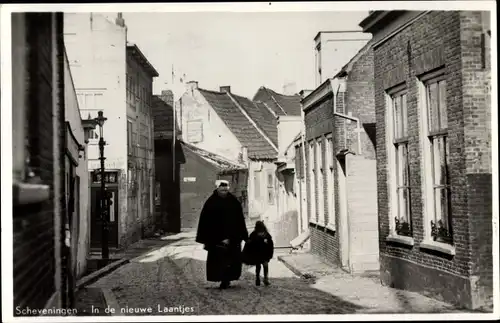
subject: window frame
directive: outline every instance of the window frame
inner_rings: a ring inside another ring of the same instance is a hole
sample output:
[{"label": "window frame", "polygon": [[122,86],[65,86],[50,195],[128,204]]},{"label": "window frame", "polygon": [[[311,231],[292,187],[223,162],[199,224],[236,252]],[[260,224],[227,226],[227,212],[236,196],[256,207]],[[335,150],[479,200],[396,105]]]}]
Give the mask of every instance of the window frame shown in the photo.
[{"label": "window frame", "polygon": [[315,142],[312,138],[308,143],[308,161],[307,165],[308,165],[307,169],[309,180],[308,186],[309,186],[310,213],[309,220],[310,223],[317,223],[316,206],[316,190],[315,185],[316,179],[315,181],[316,176],[315,165]]},{"label": "window frame", "polygon": [[[132,136],[134,127],[134,123],[132,120],[128,119],[127,122],[127,141],[128,155],[133,155],[133,143]],[[130,125],[130,132],[129,130],[128,125]]]},{"label": "window frame", "polygon": [[323,152],[324,139],[322,135],[315,140],[316,148],[316,166],[317,170],[316,175],[316,182],[318,195],[317,204],[318,212],[317,224],[324,226],[326,225],[325,203],[324,184],[324,178],[325,174],[324,169],[324,163]]},{"label": "window frame", "polygon": [[[409,90],[405,82],[386,90],[386,137],[387,159],[388,201],[389,206],[388,210],[389,230],[390,228],[388,239],[395,239],[403,243],[413,245],[413,219],[411,199],[411,177],[409,158],[410,149],[408,111],[408,98]],[[408,226],[404,229],[398,230],[398,220],[404,217]],[[403,205],[401,200],[406,191],[406,203]],[[405,165],[404,170],[400,169],[400,165]],[[403,216],[401,210],[406,209]],[[396,103],[400,100],[399,107]],[[402,150],[404,155],[399,155]]]},{"label": "window frame", "polygon": [[[451,205],[451,186],[449,173],[451,166],[449,162],[449,134],[447,92],[447,81],[444,68],[424,75],[419,78],[419,93],[420,133],[423,166],[422,177],[422,194],[423,208],[424,230],[424,247],[440,247],[440,251],[454,255],[453,222],[453,217]],[[446,121],[446,128],[432,129],[429,121],[430,111],[428,88],[431,84],[439,83],[437,86],[438,96],[437,100],[438,104],[437,111],[439,116],[441,101],[439,82],[444,81],[444,98]],[[445,189],[447,200],[446,207],[447,227],[449,234],[449,240],[433,237],[431,221],[436,221],[436,189]],[[446,183],[444,185],[440,184],[436,186],[434,169],[435,161],[434,140],[439,138],[444,138],[445,146],[444,144],[445,179]]]},{"label": "window frame", "polygon": [[334,166],[335,167],[334,151],[333,132],[326,135],[325,141],[326,169],[328,178],[327,183],[327,190],[328,194],[327,198],[328,212],[328,217],[326,221],[326,227],[332,230],[336,231],[336,207],[335,176]]}]

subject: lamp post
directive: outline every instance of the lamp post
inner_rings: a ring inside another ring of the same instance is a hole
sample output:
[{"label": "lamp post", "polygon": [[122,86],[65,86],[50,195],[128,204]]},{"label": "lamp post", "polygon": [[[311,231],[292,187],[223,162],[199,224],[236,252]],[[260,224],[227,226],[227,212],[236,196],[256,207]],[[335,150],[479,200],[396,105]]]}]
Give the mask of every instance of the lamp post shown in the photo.
[{"label": "lamp post", "polygon": [[105,178],[105,166],[104,147],[106,143],[103,138],[103,126],[107,118],[103,117],[103,111],[99,111],[98,116],[95,120],[99,126],[100,135],[99,143],[100,157],[99,157],[101,165],[100,169],[101,179],[101,189],[100,208],[100,212],[102,224],[102,260],[106,262],[109,258],[108,237],[108,217],[106,203]]}]

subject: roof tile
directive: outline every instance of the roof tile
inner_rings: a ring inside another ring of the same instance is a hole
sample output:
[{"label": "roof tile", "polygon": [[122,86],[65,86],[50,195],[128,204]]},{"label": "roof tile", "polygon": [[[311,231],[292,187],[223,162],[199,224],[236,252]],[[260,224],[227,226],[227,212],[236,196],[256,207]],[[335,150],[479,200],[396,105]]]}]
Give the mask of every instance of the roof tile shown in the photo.
[{"label": "roof tile", "polygon": [[236,137],[248,150],[248,157],[254,159],[273,159],[277,157],[277,152],[258,131],[240,110],[226,93],[215,92],[206,90],[199,88],[199,92],[203,95],[210,105],[213,107],[217,114],[229,128]]}]

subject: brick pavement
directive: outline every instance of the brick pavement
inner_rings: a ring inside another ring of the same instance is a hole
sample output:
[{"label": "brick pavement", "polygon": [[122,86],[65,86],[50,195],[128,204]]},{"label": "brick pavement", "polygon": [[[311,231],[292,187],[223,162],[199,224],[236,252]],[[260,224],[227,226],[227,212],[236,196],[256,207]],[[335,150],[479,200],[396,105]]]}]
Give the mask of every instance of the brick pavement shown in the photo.
[{"label": "brick pavement", "polygon": [[[179,315],[183,310],[185,315],[286,314],[334,314],[415,312],[430,308],[430,311],[445,311],[452,312],[456,310],[433,301],[434,305],[427,308],[428,302],[423,305],[421,299],[412,295],[404,301],[398,293],[388,293],[376,288],[374,282],[353,279],[349,281],[329,272],[323,272],[324,276],[316,280],[301,278],[288,269],[283,262],[273,259],[270,264],[270,274],[271,286],[255,286],[254,268],[245,266],[242,278],[226,290],[218,290],[218,284],[206,281],[205,272],[206,251],[198,244],[194,243],[194,235],[185,234],[182,238],[171,236],[171,242],[165,242],[164,246],[146,252],[90,286],[111,290],[117,303],[116,314],[121,315]],[[276,250],[276,257],[288,255],[286,251]],[[376,299],[370,295],[379,295]],[[382,301],[377,300],[382,294]]]}]

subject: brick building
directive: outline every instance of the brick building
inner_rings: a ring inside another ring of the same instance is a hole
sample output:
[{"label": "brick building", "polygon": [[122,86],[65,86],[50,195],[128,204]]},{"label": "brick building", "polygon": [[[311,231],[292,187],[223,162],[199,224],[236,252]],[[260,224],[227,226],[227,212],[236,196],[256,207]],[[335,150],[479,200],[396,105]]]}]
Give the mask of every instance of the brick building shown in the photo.
[{"label": "brick building", "polygon": [[374,11],[360,23],[365,32],[373,34],[375,70],[375,88],[379,233],[381,277],[383,283],[398,288],[411,290],[469,308],[492,305],[492,195],[490,74],[489,12],[456,11]]},{"label": "brick building", "polygon": [[376,209],[376,163],[373,126],[375,119],[373,76],[373,54],[370,42],[358,51],[354,57],[331,79],[327,80],[302,100],[305,124],[305,150],[298,143],[296,152],[305,162],[305,173],[308,201],[308,215],[311,244],[311,251],[332,263],[338,264],[349,272],[373,271],[379,269],[377,244],[378,238],[378,227]]},{"label": "brick building", "polygon": [[[14,315],[29,315],[18,310],[27,308],[52,310],[68,308],[74,306],[74,292],[76,281],[84,272],[89,248],[89,198],[86,145],[89,132],[95,125],[93,121],[82,120],[65,50],[63,38],[63,13],[13,13],[12,18],[12,60],[13,72],[12,85],[13,177],[13,263]],[[64,315],[61,311],[56,311],[52,315]]]}]

